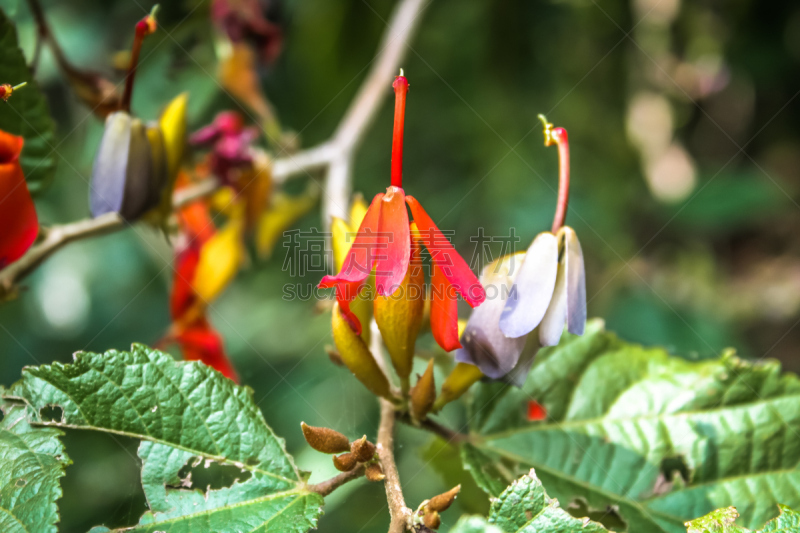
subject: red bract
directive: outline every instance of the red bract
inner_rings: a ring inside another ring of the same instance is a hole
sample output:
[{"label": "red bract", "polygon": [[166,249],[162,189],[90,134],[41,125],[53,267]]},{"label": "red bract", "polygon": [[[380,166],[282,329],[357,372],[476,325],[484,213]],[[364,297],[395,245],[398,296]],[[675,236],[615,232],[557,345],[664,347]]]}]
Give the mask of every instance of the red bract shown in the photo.
[{"label": "red bract", "polygon": [[447,352],[460,347],[458,337],[457,294],[461,294],[473,308],[485,301],[485,292],[477,278],[415,198],[406,195],[402,187],[402,160],[404,115],[408,81],[403,75],[397,77],[393,85],[396,96],[391,185],[386,192],[375,196],[360,227],[339,274],[325,276],[318,285],[322,288],[334,287],[341,312],[356,333],[360,334],[362,329],[359,319],[350,310],[350,305],[365,281],[374,270],[377,295],[391,296],[400,286],[408,270],[411,251],[411,236],[407,205],[417,226],[420,239],[430,254],[433,262],[431,298],[431,327],[436,340]]},{"label": "red bract", "polygon": [[34,242],[38,233],[38,220],[34,204],[27,187],[19,160],[20,155],[24,142],[23,138],[0,130],[0,268],[20,258]]},{"label": "red bract", "polygon": [[214,174],[226,184],[238,188],[237,170],[253,166],[252,143],[258,138],[259,132],[255,127],[245,127],[241,116],[237,113],[230,111],[218,113],[212,124],[204,127],[191,135],[189,142],[194,145],[212,148],[209,157],[209,165]]},{"label": "red bract", "polygon": [[225,352],[221,336],[210,324],[205,318],[201,318],[177,332],[173,338],[182,348],[184,359],[190,361],[197,360],[213,368],[232,380],[238,383],[239,377]]}]

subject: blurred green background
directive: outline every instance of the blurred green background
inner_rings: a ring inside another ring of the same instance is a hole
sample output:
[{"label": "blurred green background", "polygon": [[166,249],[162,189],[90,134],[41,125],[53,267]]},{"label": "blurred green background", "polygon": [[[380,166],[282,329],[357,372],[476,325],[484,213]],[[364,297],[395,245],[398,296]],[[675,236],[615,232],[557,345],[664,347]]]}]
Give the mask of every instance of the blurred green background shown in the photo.
[{"label": "blurred green background", "polygon": [[[627,340],[660,345],[688,358],[710,357],[730,345],[749,358],[778,357],[788,370],[799,370],[800,316],[800,204],[800,6],[796,2],[643,0],[621,1],[431,0],[403,65],[412,85],[406,118],[405,189],[418,198],[441,228],[454,230],[456,247],[470,260],[477,251],[473,237],[481,226],[486,235],[507,236],[514,227],[522,248],[551,223],[557,182],[557,153],[544,147],[537,112],[569,130],[572,154],[572,200],[567,222],[577,231],[585,252],[590,316],[605,317],[608,327]],[[67,245],[26,280],[18,299],[0,305],[1,384],[14,383],[24,365],[70,360],[72,352],[127,348],[132,342],[155,343],[168,327],[172,249],[161,235],[139,224],[123,232]],[[330,343],[329,315],[316,312],[314,301],[283,301],[284,283],[317,283],[317,271],[295,279],[281,269],[287,250],[280,242],[271,262],[254,261],[213,306],[211,315],[245,384],[251,387],[268,421],[315,482],[335,473],[328,459],[307,448],[298,422],[331,426],[353,437],[376,434],[377,405],[347,371],[330,365],[323,346]],[[303,147],[322,142],[332,133],[371,64],[395,1],[386,0],[271,0],[270,9],[285,31],[284,50],[276,64],[262,70],[264,88],[285,127],[299,132]],[[161,30],[145,43],[133,107],[140,116],[152,119],[172,96],[189,89],[191,130],[209,122],[218,110],[241,108],[220,90],[210,36],[209,0],[164,1],[159,17]],[[94,525],[131,525],[144,509],[134,441],[70,431],[65,440],[73,462],[63,483],[62,532],[82,532]],[[103,124],[74,98],[45,48],[37,72],[57,125],[58,171],[52,187],[35,200],[44,225],[88,217],[88,178]],[[74,64],[114,75],[111,56],[130,45],[133,24],[152,7],[137,0],[43,1],[55,35]],[[410,506],[461,481],[467,487],[454,510],[443,515],[445,528],[463,512],[484,512],[488,502],[461,470],[457,455],[412,428],[402,427],[397,441],[401,475]],[[380,532],[389,524],[383,491],[376,485],[354,483],[330,496],[319,531]],[[357,157],[353,186],[368,198],[388,185],[392,112],[388,96]],[[0,5],[17,22],[21,43],[31,58],[36,31],[25,1],[1,0]],[[464,424],[463,408],[451,405],[444,413],[453,425]],[[317,210],[300,221],[298,228],[321,227]],[[496,255],[504,244],[499,240],[489,246]]]}]

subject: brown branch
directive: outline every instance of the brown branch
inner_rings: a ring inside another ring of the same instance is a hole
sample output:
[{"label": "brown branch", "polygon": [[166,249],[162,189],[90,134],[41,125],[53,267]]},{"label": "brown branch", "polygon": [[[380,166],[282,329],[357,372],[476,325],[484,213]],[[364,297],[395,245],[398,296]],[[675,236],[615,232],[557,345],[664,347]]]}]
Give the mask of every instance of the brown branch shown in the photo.
[{"label": "brown branch", "polygon": [[365,471],[365,464],[361,464],[352,470],[347,472],[343,472],[327,480],[317,484],[308,485],[308,490],[315,492],[324,497],[330,494],[336,489],[350,481],[357,479],[364,475]]},{"label": "brown branch", "polygon": [[380,399],[381,413],[377,442],[377,450],[385,478],[384,482],[391,518],[389,533],[403,533],[407,528],[412,511],[406,506],[394,456],[393,447],[395,424],[395,406],[390,402],[384,399]]}]

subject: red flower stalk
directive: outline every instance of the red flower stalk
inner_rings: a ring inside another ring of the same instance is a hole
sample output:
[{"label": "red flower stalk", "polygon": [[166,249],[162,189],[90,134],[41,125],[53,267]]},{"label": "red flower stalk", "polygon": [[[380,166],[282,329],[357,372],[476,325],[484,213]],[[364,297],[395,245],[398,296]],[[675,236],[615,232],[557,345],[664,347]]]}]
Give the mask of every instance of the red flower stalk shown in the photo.
[{"label": "red flower stalk", "polygon": [[0,268],[20,258],[35,241],[39,229],[38,220],[34,204],[27,187],[19,159],[24,143],[24,138],[0,130]]},{"label": "red flower stalk", "polygon": [[322,288],[336,287],[336,295],[342,315],[357,334],[361,334],[362,326],[358,318],[350,309],[350,304],[357,296],[365,281],[374,270],[377,293],[381,296],[390,296],[399,288],[408,270],[411,251],[410,222],[406,206],[410,209],[413,221],[418,229],[419,238],[430,254],[433,262],[432,281],[431,327],[436,341],[447,351],[460,347],[458,336],[457,293],[461,295],[473,308],[485,301],[485,291],[472,271],[414,197],[406,195],[402,187],[402,162],[405,103],[409,84],[402,72],[393,83],[396,98],[392,155],[391,187],[375,196],[363,220],[339,274],[325,276],[318,286]]},{"label": "red flower stalk", "polygon": [[137,69],[140,53],[144,38],[155,32],[157,28],[157,23],[155,17],[159,7],[157,3],[153,7],[150,13],[138,22],[135,27],[134,41],[132,47],[130,64],[125,82],[125,87],[121,101],[122,111],[130,112],[134,81]]}]

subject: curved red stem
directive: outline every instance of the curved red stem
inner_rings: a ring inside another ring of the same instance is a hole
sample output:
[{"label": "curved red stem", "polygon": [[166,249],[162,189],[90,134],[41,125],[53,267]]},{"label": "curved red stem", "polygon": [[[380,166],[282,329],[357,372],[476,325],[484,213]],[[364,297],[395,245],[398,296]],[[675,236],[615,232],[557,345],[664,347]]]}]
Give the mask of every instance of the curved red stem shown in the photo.
[{"label": "curved red stem", "polygon": [[404,125],[406,97],[409,86],[408,79],[401,75],[396,77],[393,86],[395,93],[395,109],[392,152],[391,186],[402,187],[402,166]]},{"label": "curved red stem", "polygon": [[555,234],[564,224],[568,206],[569,198],[570,170],[569,147],[567,131],[563,128],[554,128],[550,133],[551,138],[555,141],[558,147],[559,155],[559,188],[558,193],[557,206],[551,230]]}]

